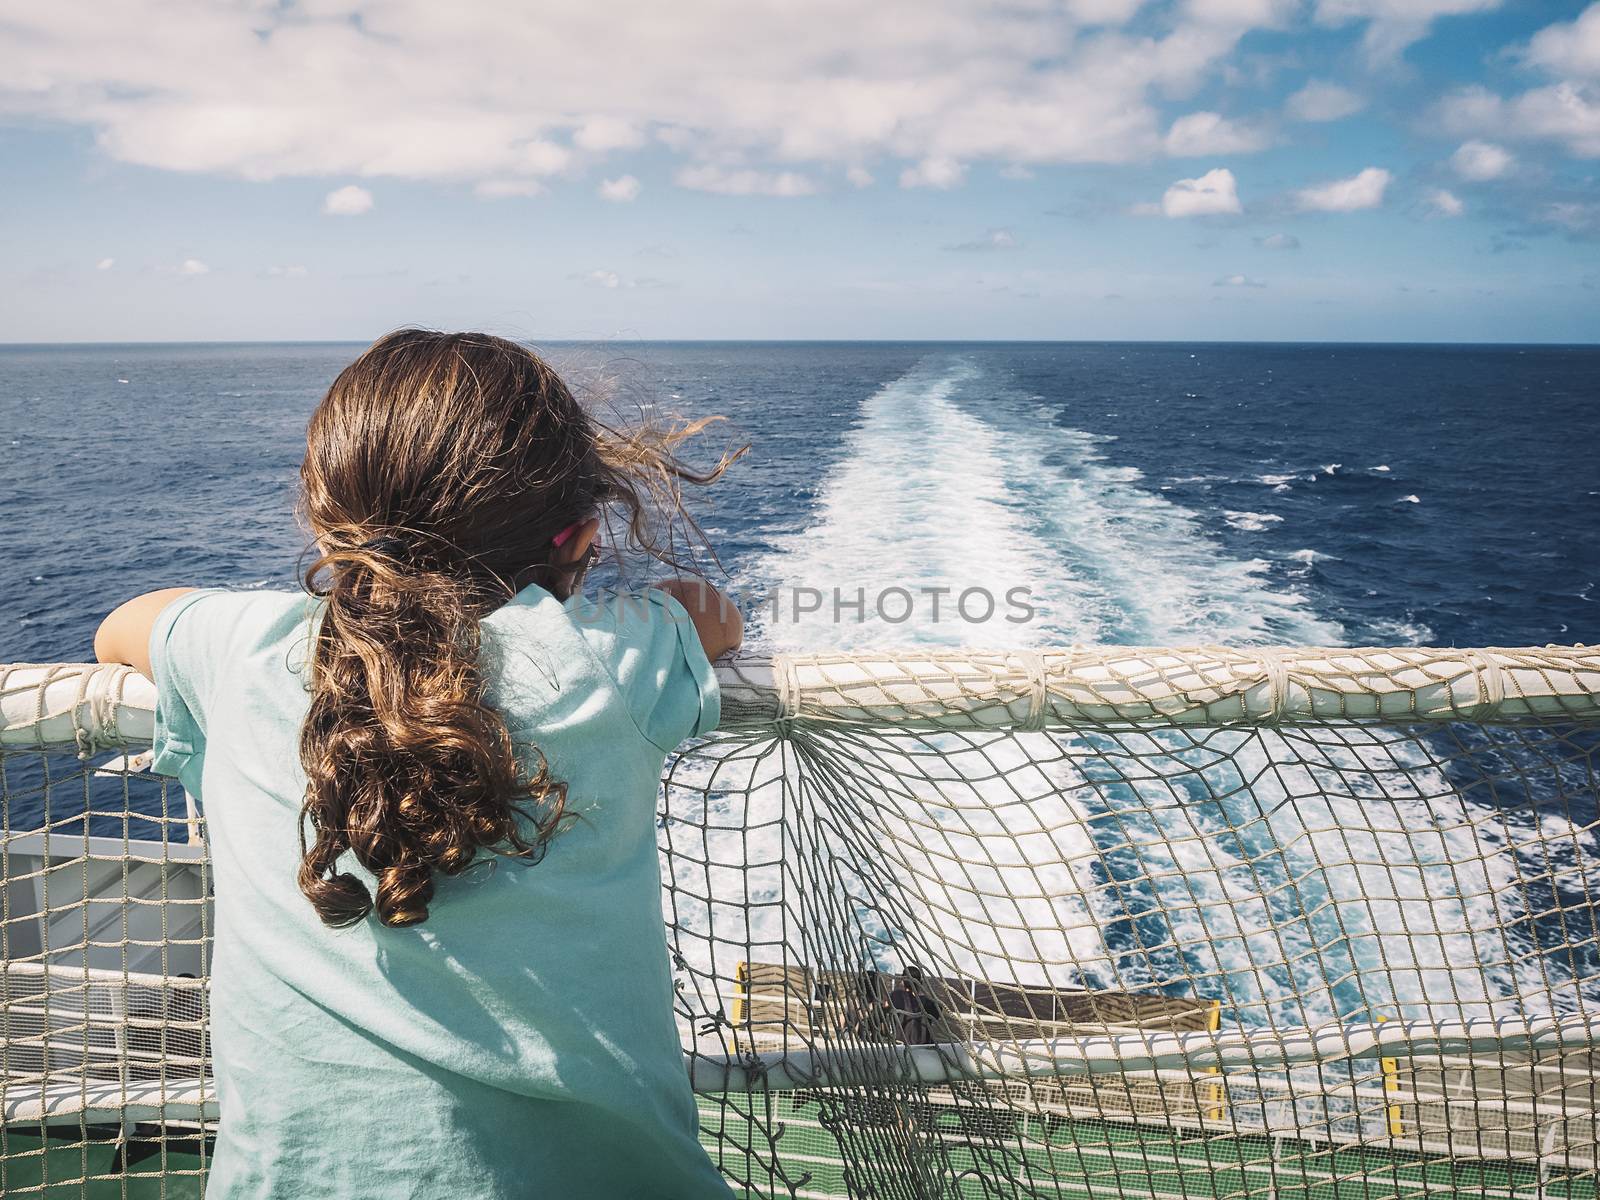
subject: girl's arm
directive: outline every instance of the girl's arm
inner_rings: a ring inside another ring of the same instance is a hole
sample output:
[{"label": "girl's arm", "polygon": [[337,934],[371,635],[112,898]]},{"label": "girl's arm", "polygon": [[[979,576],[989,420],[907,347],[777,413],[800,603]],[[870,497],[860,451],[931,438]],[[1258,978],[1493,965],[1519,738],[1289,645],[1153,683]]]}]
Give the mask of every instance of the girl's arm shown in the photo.
[{"label": "girl's arm", "polygon": [[743,626],[742,616],[737,606],[713,586],[701,579],[688,578],[663,581],[649,586],[671,595],[683,605],[692,619],[708,659],[713,661],[722,655],[738,648],[742,640]]},{"label": "girl's arm", "polygon": [[[164,589],[144,594],[125,602],[104,619],[95,634],[94,647],[97,662],[127,664],[148,678],[151,673],[148,651],[149,636],[156,617],[169,602],[195,589],[180,587]],[[690,614],[708,658],[713,660],[738,647],[742,640],[743,622],[737,606],[710,584],[698,579],[676,579],[652,585],[679,600]]]},{"label": "girl's arm", "polygon": [[170,601],[195,589],[186,586],[159,590],[140,595],[122,604],[101,622],[94,639],[94,650],[98,662],[127,664],[146,677],[151,677],[148,644],[155,618]]}]

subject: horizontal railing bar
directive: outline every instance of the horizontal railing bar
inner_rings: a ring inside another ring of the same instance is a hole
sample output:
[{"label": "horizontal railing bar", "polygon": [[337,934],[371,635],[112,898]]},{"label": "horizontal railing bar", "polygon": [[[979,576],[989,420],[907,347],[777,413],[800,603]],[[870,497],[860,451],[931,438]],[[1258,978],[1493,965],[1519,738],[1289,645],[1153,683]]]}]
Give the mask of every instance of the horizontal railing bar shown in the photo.
[{"label": "horizontal railing bar", "polygon": [[[0,854],[18,857],[48,857],[54,869],[85,859],[100,862],[126,862],[154,865],[172,862],[188,866],[198,865],[207,859],[209,851],[205,845],[175,838],[165,841],[149,839],[110,837],[60,831],[32,831],[0,837]],[[163,898],[162,903],[197,903],[197,898]],[[8,877],[16,881],[27,876],[13,870]]]},{"label": "horizontal railing bar", "polygon": [[[1081,646],[1033,651],[875,651],[850,654],[732,658],[716,667],[722,695],[722,730],[756,730],[798,721],[913,729],[1018,731],[1096,728],[1456,721],[1600,721],[1600,648],[1579,645],[1515,648],[1176,647]],[[84,752],[146,745],[153,735],[154,684],[128,667],[103,664],[0,664],[0,747]]]}]

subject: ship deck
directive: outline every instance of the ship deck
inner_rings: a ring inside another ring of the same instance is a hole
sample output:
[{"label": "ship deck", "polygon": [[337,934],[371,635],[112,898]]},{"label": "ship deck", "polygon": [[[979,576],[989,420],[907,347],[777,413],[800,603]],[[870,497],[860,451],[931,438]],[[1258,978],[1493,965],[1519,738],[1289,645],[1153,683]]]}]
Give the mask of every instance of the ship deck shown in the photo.
[{"label": "ship deck", "polygon": [[[1401,1197],[1547,1198],[1551,1200],[1595,1200],[1594,1172],[1583,1169],[1566,1172],[1523,1162],[1473,1160],[1370,1147],[1340,1147],[1256,1134],[1228,1135],[1091,1119],[1023,1118],[1009,1140],[982,1148],[963,1135],[960,1109],[933,1107],[933,1128],[885,1130],[883,1165],[901,1167],[916,1156],[933,1154],[957,1170],[960,1200],[985,1200],[1003,1193],[1072,1199],[1146,1197],[1154,1200],[1270,1197],[1274,1200],[1385,1200]],[[68,1127],[74,1144],[55,1146],[29,1134],[7,1131],[0,1191],[9,1196],[200,1200],[202,1159],[194,1138],[134,1136],[125,1175],[118,1161],[117,1130],[106,1126],[103,1139],[79,1144],[80,1128]],[[847,1169],[839,1143],[818,1118],[816,1101],[802,1092],[759,1099],[782,1125],[777,1143],[712,1096],[701,1098],[704,1140],[741,1197],[848,1200]]]}]

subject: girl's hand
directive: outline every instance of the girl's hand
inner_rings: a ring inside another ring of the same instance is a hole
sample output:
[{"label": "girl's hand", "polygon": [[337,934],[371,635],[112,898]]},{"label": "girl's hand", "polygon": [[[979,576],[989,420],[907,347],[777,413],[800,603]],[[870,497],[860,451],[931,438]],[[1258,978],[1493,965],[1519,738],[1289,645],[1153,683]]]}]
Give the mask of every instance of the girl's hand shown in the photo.
[{"label": "girl's hand", "polygon": [[127,664],[148,678],[152,677],[148,646],[151,631],[156,617],[169,602],[195,589],[187,587],[177,587],[150,592],[136,597],[124,603],[107,616],[99,626],[94,639],[94,651],[98,662]]}]

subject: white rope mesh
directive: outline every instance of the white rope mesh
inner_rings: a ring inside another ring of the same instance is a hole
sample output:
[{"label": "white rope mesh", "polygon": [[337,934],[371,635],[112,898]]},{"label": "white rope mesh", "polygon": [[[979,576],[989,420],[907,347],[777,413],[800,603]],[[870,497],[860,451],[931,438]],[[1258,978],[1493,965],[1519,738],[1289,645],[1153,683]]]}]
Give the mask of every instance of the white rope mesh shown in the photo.
[{"label": "white rope mesh", "polygon": [[[747,1195],[808,1197],[1227,1196],[1322,1198],[1441,1195],[1593,1197],[1599,1160],[1600,928],[1593,905],[1600,885],[1600,651],[1589,649],[1077,648],[1056,651],[869,654],[744,660],[723,668],[724,729],[669,759],[659,803],[664,893],[687,1068],[701,1097],[703,1139],[729,1179]],[[196,1194],[216,1109],[205,1068],[205,979],[211,932],[204,846],[177,787],[140,773],[154,691],[125,667],[0,666],[0,790],[4,799],[0,996],[0,1191],[7,1195]],[[906,976],[929,1004],[890,995]]]}]

